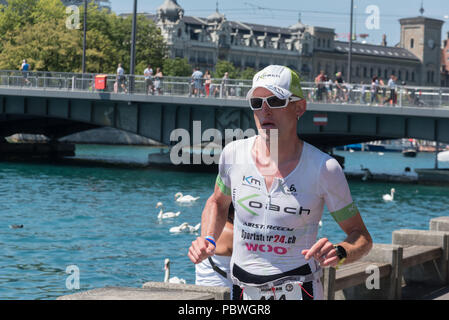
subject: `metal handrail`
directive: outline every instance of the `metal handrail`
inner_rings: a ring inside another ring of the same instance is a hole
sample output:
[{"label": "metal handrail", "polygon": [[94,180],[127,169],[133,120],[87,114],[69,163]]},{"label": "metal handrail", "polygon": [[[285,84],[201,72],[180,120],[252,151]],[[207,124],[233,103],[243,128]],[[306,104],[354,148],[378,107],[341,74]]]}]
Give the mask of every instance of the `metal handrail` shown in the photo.
[{"label": "metal handrail", "polygon": [[[391,91],[388,85],[378,86],[375,92],[371,84],[345,83],[340,84],[341,88],[337,88],[335,83],[328,83],[302,82],[303,93],[308,102],[321,102],[335,104],[375,105],[380,106],[388,104],[401,107],[415,106],[422,107],[449,107],[449,88],[400,85],[396,85],[394,98],[390,102]],[[95,77],[100,74],[86,73],[75,73],[44,71],[34,71],[0,70],[0,87],[33,89],[34,90],[61,90],[97,92],[122,93],[121,86],[115,87],[117,80],[117,74],[107,74],[107,85],[105,89],[99,90],[95,88]],[[156,77],[152,77],[153,87],[146,88],[145,75],[124,75],[126,94],[149,94],[179,96],[197,96],[202,97],[207,96],[204,78],[197,82],[200,90],[195,90],[195,81],[190,77],[172,77],[164,76],[161,80],[157,89]],[[225,99],[227,98],[244,99],[252,84],[252,80],[234,79],[228,79],[212,78],[208,97]],[[128,82],[132,76],[135,83],[133,92],[127,92]]]}]

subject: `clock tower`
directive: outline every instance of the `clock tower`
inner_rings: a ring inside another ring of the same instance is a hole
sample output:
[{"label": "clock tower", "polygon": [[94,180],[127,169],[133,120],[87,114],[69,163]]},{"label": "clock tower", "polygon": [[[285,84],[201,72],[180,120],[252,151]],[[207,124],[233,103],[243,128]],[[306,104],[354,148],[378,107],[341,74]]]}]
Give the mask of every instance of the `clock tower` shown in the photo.
[{"label": "clock tower", "polygon": [[[442,25],[445,21],[429,18],[422,16],[400,19],[401,28],[400,43],[400,47],[404,48],[408,50],[421,60],[421,67],[418,71],[418,78],[421,85],[434,86],[440,86],[440,70],[441,48],[440,50]],[[421,14],[425,11],[421,8]]]}]

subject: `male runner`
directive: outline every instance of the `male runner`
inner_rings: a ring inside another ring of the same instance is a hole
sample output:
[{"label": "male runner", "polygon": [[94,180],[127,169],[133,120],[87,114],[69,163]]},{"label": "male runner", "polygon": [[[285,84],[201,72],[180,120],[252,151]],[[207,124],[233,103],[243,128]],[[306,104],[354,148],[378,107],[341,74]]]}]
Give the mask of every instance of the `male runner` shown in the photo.
[{"label": "male runner", "polygon": [[[297,122],[306,110],[306,104],[297,74],[287,67],[271,65],[256,74],[253,79],[253,85],[247,96],[259,134],[249,139],[238,140],[228,144],[221,153],[218,174],[214,191],[203,211],[203,221],[208,221],[203,226],[201,236],[192,242],[188,255],[192,262],[198,263],[214,253],[215,239],[219,237],[225,224],[229,205],[232,200],[235,209],[233,251],[231,262],[231,274],[233,282],[243,288],[244,299],[323,299],[323,288],[320,282],[321,267],[332,266],[357,260],[367,253],[372,246],[372,240],[352,199],[346,179],[338,161],[297,137]],[[322,215],[324,204],[347,236],[341,243],[334,244],[325,238],[317,240],[318,225]]]}]

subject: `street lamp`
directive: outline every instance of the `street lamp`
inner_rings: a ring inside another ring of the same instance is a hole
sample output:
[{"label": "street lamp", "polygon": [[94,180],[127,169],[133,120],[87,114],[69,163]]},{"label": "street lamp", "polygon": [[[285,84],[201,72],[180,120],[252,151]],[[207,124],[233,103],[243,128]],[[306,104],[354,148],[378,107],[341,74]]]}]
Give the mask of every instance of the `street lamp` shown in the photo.
[{"label": "street lamp", "polygon": [[134,0],[133,11],[132,32],[131,48],[130,69],[130,80],[129,91],[130,93],[134,91],[134,81],[135,65],[136,45],[136,33],[137,25],[136,27],[137,21],[137,0]]},{"label": "street lamp", "polygon": [[82,69],[83,77],[86,72],[86,41],[87,23],[87,0],[84,0],[84,12],[83,31],[83,48],[82,65]]},{"label": "street lamp", "polygon": [[353,0],[351,0],[350,19],[350,28],[349,43],[348,62],[348,71],[347,82],[350,83],[351,83],[352,62],[352,50],[353,24],[353,10],[354,6],[353,4]]}]

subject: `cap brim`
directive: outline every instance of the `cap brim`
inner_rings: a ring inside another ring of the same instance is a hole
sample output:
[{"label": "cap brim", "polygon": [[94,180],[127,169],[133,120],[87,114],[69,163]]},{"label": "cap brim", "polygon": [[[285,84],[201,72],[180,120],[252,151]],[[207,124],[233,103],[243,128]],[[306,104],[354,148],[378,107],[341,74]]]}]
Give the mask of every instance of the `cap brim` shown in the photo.
[{"label": "cap brim", "polygon": [[274,94],[274,95],[280,99],[288,99],[292,94],[290,91],[280,87],[271,85],[260,85],[250,89],[247,94],[246,99],[250,99],[255,89],[260,88],[264,88],[268,90]]}]

